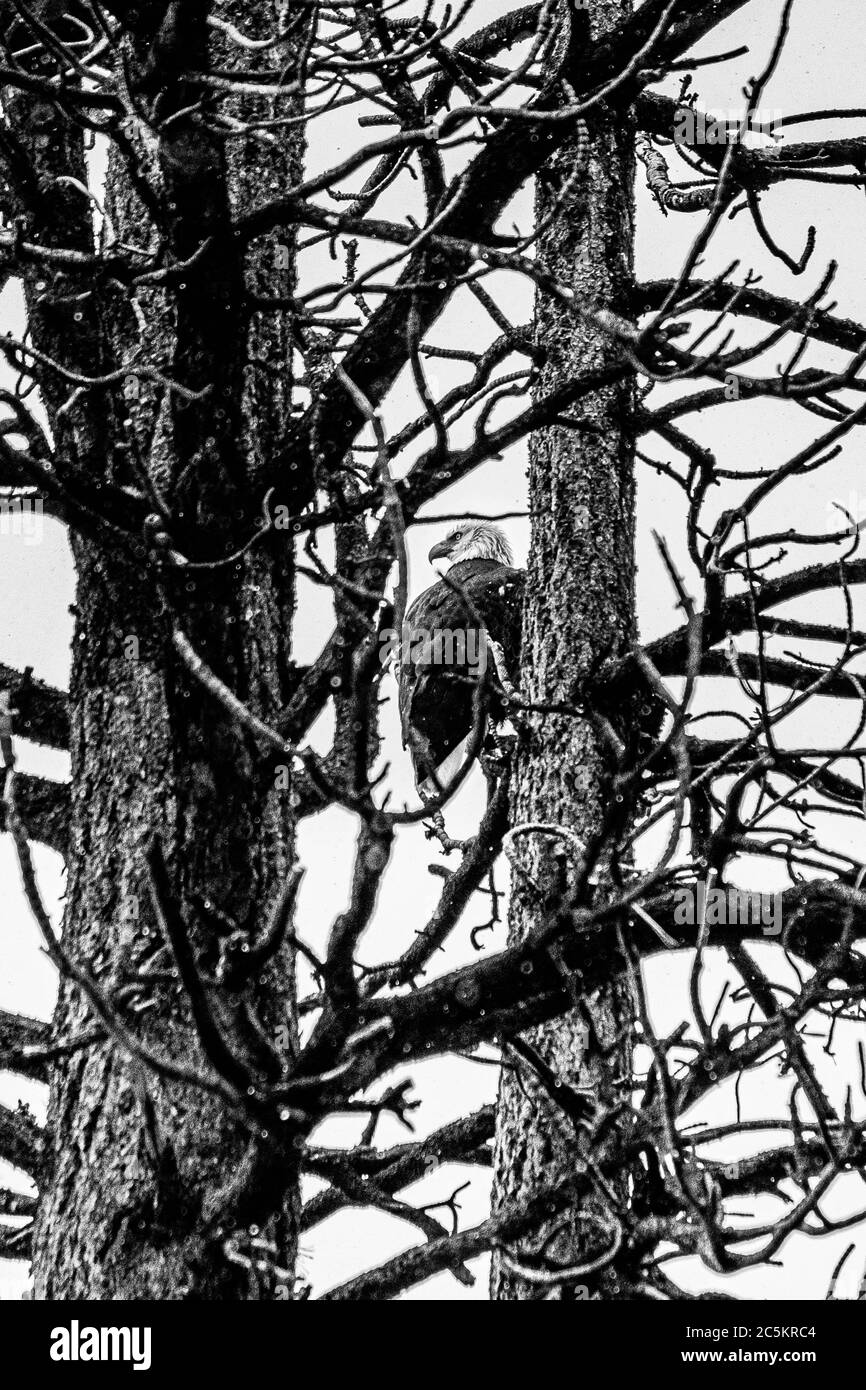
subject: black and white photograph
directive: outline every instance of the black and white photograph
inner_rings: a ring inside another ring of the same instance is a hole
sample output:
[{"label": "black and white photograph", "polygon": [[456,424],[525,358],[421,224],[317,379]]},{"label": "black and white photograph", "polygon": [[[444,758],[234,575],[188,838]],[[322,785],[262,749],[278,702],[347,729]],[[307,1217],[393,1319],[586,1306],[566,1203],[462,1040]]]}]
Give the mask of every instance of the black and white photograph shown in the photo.
[{"label": "black and white photograph", "polygon": [[[219,1370],[221,1338],[285,1346],[298,1328],[294,1302],[556,1302],[580,1304],[561,1326],[585,1358],[666,1374],[691,1363],[823,1367],[856,1351],[866,1269],[866,5],[846,0],[0,0],[0,1335],[51,1379],[110,1362],[120,1371]],[[164,1304],[269,1303],[266,1314],[195,1312],[186,1329]]]}]

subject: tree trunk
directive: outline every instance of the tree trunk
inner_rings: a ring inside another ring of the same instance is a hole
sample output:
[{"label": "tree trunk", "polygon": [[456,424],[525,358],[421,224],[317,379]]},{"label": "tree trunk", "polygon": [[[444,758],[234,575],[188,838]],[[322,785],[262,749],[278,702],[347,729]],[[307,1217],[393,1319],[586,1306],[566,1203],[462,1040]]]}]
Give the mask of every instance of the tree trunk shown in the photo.
[{"label": "tree trunk", "polygon": [[[603,388],[584,401],[578,429],[557,424],[534,433],[530,446],[530,504],[533,520],[524,616],[522,669],[524,694],[534,701],[576,703],[581,682],[631,641],[634,633],[634,493],[630,387],[626,384]],[[559,282],[574,289],[576,305],[626,312],[633,262],[633,138],[627,124],[598,107],[587,113],[588,155],[578,133],[555,155],[538,180],[536,215],[541,231],[538,258]],[[586,716],[534,714],[528,718],[529,737],[517,763],[511,825],[538,823],[567,827],[584,847],[591,845],[609,801],[610,760],[595,723]],[[528,1198],[540,1185],[576,1174],[576,1131],[563,1109],[551,1099],[513,1052],[502,1072],[497,1125],[494,1206]],[[629,999],[614,978],[618,955],[611,945],[611,986],[578,1001],[573,1012],[524,1035],[562,1083],[629,1100]],[[547,353],[536,390],[542,396],[584,373],[610,364],[616,359],[610,341],[542,291],[537,296],[535,333]],[[513,873],[510,940],[521,941],[538,923],[543,904],[562,896],[574,876],[575,842],[535,832],[515,841],[515,858],[535,884]],[[523,1264],[539,1253],[562,1265],[593,1257],[610,1242],[593,1199],[578,1204],[565,1229],[550,1225],[520,1255]],[[589,1289],[572,1281],[552,1293],[515,1276],[501,1257],[493,1259],[492,1297],[509,1300],[585,1297]],[[606,31],[632,11],[631,0],[591,0],[590,21],[594,35]],[[616,1278],[607,1272],[592,1285],[605,1298],[617,1297]],[[586,166],[571,188],[566,185],[583,158]],[[546,226],[545,219],[560,199],[564,204]]]},{"label": "tree trunk", "polygon": [[[160,837],[174,894],[203,977],[214,977],[225,932],[259,933],[292,865],[291,792],[247,735],[189,673],[172,645],[173,613],[194,648],[226,685],[264,719],[272,718],[290,697],[293,572],[290,538],[278,530],[237,564],[188,577],[174,569],[147,581],[140,566],[92,540],[76,539],[76,626],[71,691],[72,829],[63,944],[119,1003],[124,1022],[155,1051],[213,1076],[199,1046],[187,995],[158,927],[145,876],[145,856],[152,836]],[[297,1230],[296,1144],[278,1117],[265,1114],[254,1127],[222,1098],[185,1083],[157,1078],[112,1041],[68,1057],[53,1070],[49,1109],[49,1149],[34,1252],[35,1296],[41,1299],[251,1299],[273,1296],[283,1274],[256,1272],[245,1258],[244,1238],[260,1234],[274,1245],[273,1264],[292,1275]],[[230,554],[238,536],[237,479],[255,494],[256,478],[288,424],[291,348],[281,315],[244,317],[237,289],[220,297],[217,254],[191,270],[175,311],[159,288],[140,293],[141,323],[122,322],[109,347],[115,362],[128,364],[142,337],[174,377],[196,387],[217,381],[220,389],[192,404],[143,384],[128,393],[129,421],[106,420],[105,448],[120,435],[144,456],[171,510],[211,553]],[[182,211],[187,160],[190,196],[203,187],[202,223],[207,223],[207,180],[235,206],[257,188],[271,192],[297,181],[302,144],[291,131],[282,145],[237,141],[228,166],[195,124],[180,118],[161,149],[140,151],[150,174],[174,182],[173,196]],[[245,989],[205,991],[240,1064],[229,1064],[229,1088],[249,1094],[245,1074],[272,1081],[279,1075],[279,1052],[295,1042],[293,954],[284,947],[258,981]],[[291,275],[275,238],[259,243],[237,274],[238,283],[275,296],[291,290]],[[122,234],[143,241],[148,220],[117,158],[108,173],[109,202]],[[93,1021],[78,988],[62,983],[54,1027],[59,1035],[72,1035]],[[238,3],[220,5],[221,15],[253,32],[272,33],[283,7],[277,0],[251,15]],[[129,482],[115,448],[103,464],[112,481]],[[220,54],[224,64],[243,62],[236,49]]]}]

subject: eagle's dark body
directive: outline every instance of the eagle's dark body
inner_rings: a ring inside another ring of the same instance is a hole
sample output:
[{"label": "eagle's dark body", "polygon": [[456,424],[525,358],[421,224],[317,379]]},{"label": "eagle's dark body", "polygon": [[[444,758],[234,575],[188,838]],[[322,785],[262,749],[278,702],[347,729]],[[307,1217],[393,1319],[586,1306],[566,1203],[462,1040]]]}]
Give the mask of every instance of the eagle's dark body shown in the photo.
[{"label": "eagle's dark body", "polygon": [[432,790],[456,771],[447,762],[474,729],[476,683],[486,670],[486,687],[483,697],[487,720],[495,724],[505,715],[495,664],[487,649],[482,627],[501,647],[510,679],[518,679],[524,573],[496,559],[473,557],[454,563],[444,578],[421,594],[407,610],[405,640],[399,676],[399,703],[404,744],[410,749],[418,785]]}]

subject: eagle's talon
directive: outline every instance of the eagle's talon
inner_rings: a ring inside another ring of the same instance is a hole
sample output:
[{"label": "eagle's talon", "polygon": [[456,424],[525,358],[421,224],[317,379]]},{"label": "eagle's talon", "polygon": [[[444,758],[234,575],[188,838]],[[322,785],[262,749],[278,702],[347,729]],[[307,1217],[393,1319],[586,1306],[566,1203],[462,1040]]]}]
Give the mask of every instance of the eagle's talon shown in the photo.
[{"label": "eagle's talon", "polygon": [[519,741],[519,731],[508,733],[500,733],[492,729],[485,741],[484,749],[479,756],[479,762],[488,781],[497,782],[507,770],[511,763]]}]

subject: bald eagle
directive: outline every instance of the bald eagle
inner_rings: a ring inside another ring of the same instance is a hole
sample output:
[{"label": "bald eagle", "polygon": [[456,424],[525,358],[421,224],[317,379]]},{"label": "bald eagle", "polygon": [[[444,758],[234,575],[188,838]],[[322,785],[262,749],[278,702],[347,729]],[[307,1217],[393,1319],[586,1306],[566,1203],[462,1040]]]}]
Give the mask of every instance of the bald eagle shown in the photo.
[{"label": "bald eagle", "polygon": [[[501,684],[487,642],[487,635],[499,645],[511,680],[518,671],[524,573],[513,568],[511,547],[500,528],[490,523],[461,523],[430,550],[428,559],[448,561],[446,576],[416,598],[406,612],[399,673],[399,705],[404,745],[409,749],[419,790],[427,797],[450,782],[461,763],[464,742],[474,730],[479,709],[486,729],[501,722],[506,713]],[[484,681],[480,704],[475,704],[479,679]]]}]

